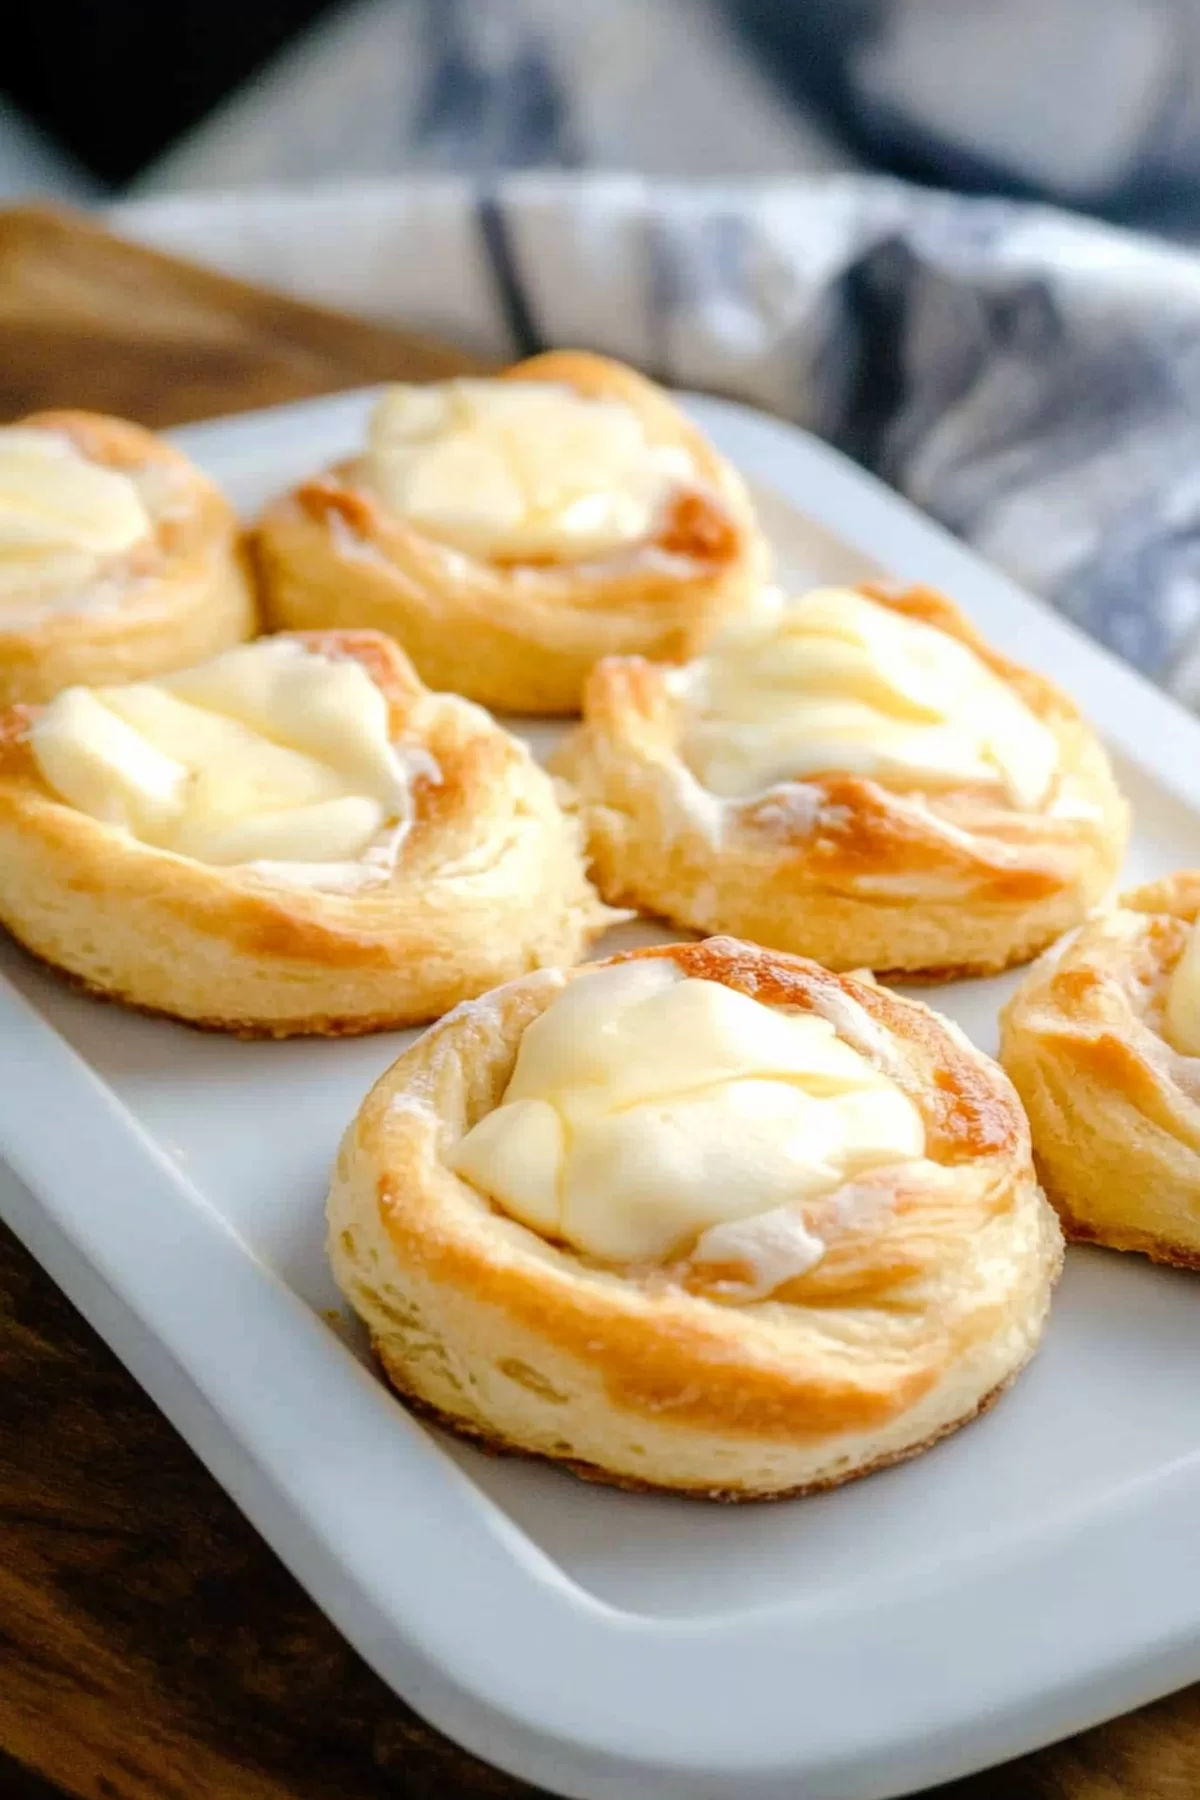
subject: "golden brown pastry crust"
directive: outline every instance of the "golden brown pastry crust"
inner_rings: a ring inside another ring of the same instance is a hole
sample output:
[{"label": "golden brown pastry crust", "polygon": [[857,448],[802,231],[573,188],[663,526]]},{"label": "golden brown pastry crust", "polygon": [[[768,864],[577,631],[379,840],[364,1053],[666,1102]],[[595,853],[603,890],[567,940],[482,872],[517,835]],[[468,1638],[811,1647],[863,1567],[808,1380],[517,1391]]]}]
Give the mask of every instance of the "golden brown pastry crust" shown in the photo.
[{"label": "golden brown pastry crust", "polygon": [[351,1035],[421,1023],[502,980],[546,964],[572,962],[612,919],[584,877],[576,827],[555,804],[551,782],[520,745],[476,706],[425,690],[400,649],[373,631],[304,635],[313,649],[360,660],[390,701],[393,732],[422,740],[438,764],[441,781],[418,775],[413,785],[415,818],[390,881],[345,894],[269,884],[246,870],[214,867],[142,845],[54,798],[39,777],[27,738],[36,709],[19,706],[0,716],[0,922],[28,949],[97,994],[204,1027],[250,1036]]},{"label": "golden brown pastry crust", "polygon": [[922,1442],[880,1455],[877,1459],[844,1475],[816,1480],[789,1488],[752,1493],[733,1487],[716,1487],[667,1485],[631,1475],[619,1475],[599,1465],[565,1455],[527,1449],[499,1437],[486,1428],[443,1410],[427,1401],[410,1384],[403,1364],[386,1360],[376,1339],[371,1346],[380,1369],[409,1410],[433,1424],[470,1440],[477,1448],[495,1457],[515,1457],[554,1462],[582,1480],[632,1493],[668,1493],[682,1498],[726,1504],[784,1501],[808,1497],[914,1458],[991,1410],[1021,1373],[1019,1367],[981,1399],[973,1411],[940,1427]]},{"label": "golden brown pastry crust", "polygon": [[1070,1238],[1143,1253],[1160,1262],[1200,1269],[1200,1060],[1177,1053],[1161,1036],[1167,986],[1200,911],[1200,872],[1185,872],[1125,893],[1113,910],[1091,918],[1032,968],[1002,1014],[1001,1057],[1028,1111],[1039,1172]]},{"label": "golden brown pastry crust", "polygon": [[338,1282],[368,1326],[380,1361],[395,1386],[456,1428],[491,1444],[555,1459],[603,1481],[731,1499],[773,1497],[836,1484],[922,1449],[985,1407],[1034,1351],[1061,1260],[1061,1232],[1034,1179],[1024,1114],[1002,1072],[927,1008],[856,978],[835,976],[812,963],[725,939],[632,953],[673,957],[686,974],[722,981],[769,1003],[824,1011],[845,1032],[885,1046],[890,1072],[921,1110],[937,1175],[888,1176],[890,1204],[831,1233],[823,1261],[764,1300],[730,1304],[727,1268],[608,1266],[532,1233],[452,1173],[448,1163],[458,1139],[502,1097],[524,1028],[573,977],[545,973],[504,987],[436,1025],[376,1083],[344,1138],[329,1199],[330,1256]]},{"label": "golden brown pastry crust", "polygon": [[635,653],[669,661],[692,656],[752,597],[767,573],[768,555],[742,480],[659,387],[616,361],[564,349],[516,363],[496,378],[564,383],[585,396],[621,400],[643,419],[651,442],[683,446],[690,452],[699,478],[694,488],[682,488],[655,541],[594,561],[571,564],[496,564],[447,548],[385,510],[354,478],[353,462],[312,478],[268,508],[260,520],[254,538],[268,620],[283,629],[370,625],[400,641],[426,682],[506,711],[551,714],[576,712],[587,671],[602,655]]},{"label": "golden brown pastry crust", "polygon": [[216,488],[187,458],[149,431],[119,419],[77,411],[46,411],[17,421],[23,427],[51,430],[66,435],[89,460],[118,472],[155,475],[166,498],[149,504],[154,523],[153,537],[118,561],[112,579],[125,583],[119,597],[93,610],[58,607],[18,612],[6,622],[6,609],[0,607],[0,710],[20,703],[41,704],[71,684],[101,685],[143,679],[200,661],[254,635],[257,611],[234,512]]},{"label": "golden brown pastry crust", "polygon": [[846,970],[866,967],[913,979],[939,980],[992,973],[1028,960],[1081,918],[1107,889],[1116,874],[1128,834],[1128,813],[1102,748],[1071,702],[1047,681],[992,651],[953,604],[925,587],[898,592],[871,586],[861,590],[895,611],[937,627],[962,641],[1018,693],[1059,742],[1062,771],[1044,809],[1022,813],[977,790],[918,796],[899,794],[873,780],[833,772],[722,806],[719,841],[697,799],[708,800],[678,754],[685,710],[668,671],[637,658],[609,659],[595,667],[585,689],[584,721],[552,765],[571,785],[584,823],[594,880],[610,903],[635,906],[696,931],[727,931]]}]

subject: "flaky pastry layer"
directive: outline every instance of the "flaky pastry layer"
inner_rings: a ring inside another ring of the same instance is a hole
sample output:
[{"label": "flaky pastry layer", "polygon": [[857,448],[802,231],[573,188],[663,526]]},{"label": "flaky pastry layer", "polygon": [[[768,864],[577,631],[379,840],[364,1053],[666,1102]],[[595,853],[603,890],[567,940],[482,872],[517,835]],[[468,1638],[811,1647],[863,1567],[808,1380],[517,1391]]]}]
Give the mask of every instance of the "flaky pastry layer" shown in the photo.
[{"label": "flaky pastry layer", "polygon": [[870,598],[957,637],[1012,687],[1055,736],[1060,750],[1060,773],[1044,807],[1021,812],[980,789],[905,795],[868,778],[834,772],[775,787],[743,801],[722,801],[702,788],[680,755],[687,705],[669,671],[636,657],[608,659],[594,669],[585,688],[584,719],[552,765],[569,784],[583,820],[594,880],[610,904],[634,906],[699,932],[726,931],[815,959],[836,970],[864,968],[932,980],[991,973],[1028,960],[1080,919],[1114,880],[1128,835],[1128,812],[1100,743],[1070,701],[1050,683],[992,651],[953,604],[924,587],[897,593],[869,586]]},{"label": "flaky pastry layer", "polygon": [[1175,1051],[1161,1036],[1167,986],[1200,912],[1200,872],[1185,872],[1125,893],[1114,909],[1091,918],[1034,965],[1002,1015],[1001,1058],[1028,1111],[1038,1170],[1070,1238],[1144,1253],[1158,1261],[1200,1269],[1200,1059]]},{"label": "flaky pastry layer", "polygon": [[622,653],[676,661],[696,654],[757,590],[767,573],[768,554],[742,480],[658,386],[617,362],[582,352],[554,351],[518,363],[496,378],[563,383],[584,396],[623,402],[641,418],[651,444],[685,447],[696,470],[695,485],[682,486],[655,539],[589,562],[502,565],[452,550],[386,510],[355,478],[354,463],[343,464],[304,483],[265,510],[254,539],[268,620],[286,629],[369,626],[390,634],[405,648],[425,681],[504,711],[551,714],[577,712],[585,676],[599,657]]},{"label": "flaky pastry layer", "polygon": [[42,704],[66,686],[112,684],[146,678],[196,663],[254,635],[256,608],[234,512],[218,490],[189,460],[154,434],[134,424],[100,415],[73,411],[48,411],[27,416],[18,425],[62,433],[87,459],[113,471],[150,479],[142,488],[154,526],[151,538],[117,561],[100,602],[0,609],[0,711],[19,703]]},{"label": "flaky pastry layer", "polygon": [[725,939],[632,953],[674,958],[685,974],[725,982],[769,1004],[819,1010],[863,1053],[880,1060],[921,1110],[937,1179],[898,1179],[887,1203],[846,1221],[817,1266],[761,1299],[735,1304],[717,1273],[681,1261],[668,1266],[609,1266],[531,1232],[450,1171],[449,1160],[462,1135],[500,1102],[524,1031],[573,975],[547,972],[512,983],[451,1014],[395,1063],[367,1097],[341,1146],[328,1204],[330,1258],[340,1286],[369,1328],[380,1362],[397,1389],[463,1432],[495,1446],[552,1458],[606,1482],[731,1499],[772,1497],[835,1484],[914,1453],[976,1414],[1018,1371],[1035,1349],[1061,1260],[1061,1232],[1034,1179],[1025,1118],[1004,1073],[929,1009],[858,979],[833,975],[812,963]]},{"label": "flaky pastry layer", "polygon": [[206,1027],[252,1036],[349,1035],[422,1023],[498,982],[549,964],[571,963],[613,919],[584,876],[577,826],[556,805],[552,784],[522,746],[475,705],[424,689],[404,654],[387,638],[367,631],[306,634],[300,640],[316,651],[360,660],[390,702],[392,733],[429,750],[441,779],[419,775],[413,785],[414,820],[392,875],[378,885],[343,893],[272,883],[248,868],[215,867],[150,847],[58,801],[40,779],[27,737],[36,710],[20,706],[0,715],[0,921],[27,949],[99,995]]}]

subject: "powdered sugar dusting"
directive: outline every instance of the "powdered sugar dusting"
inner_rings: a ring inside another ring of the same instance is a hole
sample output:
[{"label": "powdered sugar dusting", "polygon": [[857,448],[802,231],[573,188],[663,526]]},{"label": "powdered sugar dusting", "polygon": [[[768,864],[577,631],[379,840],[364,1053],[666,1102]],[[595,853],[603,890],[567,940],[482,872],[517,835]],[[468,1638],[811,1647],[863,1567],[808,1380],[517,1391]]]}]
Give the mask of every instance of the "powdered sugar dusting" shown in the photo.
[{"label": "powdered sugar dusting", "polygon": [[404,1090],[394,1095],[389,1102],[387,1110],[390,1117],[415,1117],[426,1123],[439,1123],[439,1117],[432,1100],[432,1089],[426,1078],[419,1073],[410,1078],[410,1085]]},{"label": "powdered sugar dusting", "polygon": [[801,782],[783,782],[766,789],[753,803],[755,823],[777,829],[791,838],[810,835],[816,828],[825,810],[822,790],[813,784]]},{"label": "powdered sugar dusting", "polygon": [[422,1042],[428,1040],[431,1055],[428,1067],[412,1070],[406,1077],[404,1088],[391,1097],[388,1106],[388,1115],[417,1117],[440,1123],[435,1097],[437,1070],[451,1051],[447,1039],[453,1027],[475,1022],[495,1023],[502,1013],[506,999],[519,989],[527,991],[550,986],[561,988],[566,985],[566,975],[560,969],[548,968],[532,971],[500,985],[479,996],[460,1002],[429,1028]]},{"label": "powdered sugar dusting", "polygon": [[148,578],[129,573],[121,566],[96,577],[83,588],[72,588],[57,592],[45,592],[32,598],[0,602],[0,630],[27,630],[46,618],[58,614],[97,616],[118,611],[124,606],[136,603],[139,590],[149,585]]},{"label": "powdered sugar dusting", "polygon": [[746,1268],[749,1280],[714,1282],[714,1290],[748,1301],[764,1298],[777,1288],[814,1268],[826,1253],[826,1243],[809,1228],[796,1206],[784,1206],[747,1218],[720,1223],[703,1232],[689,1258],[693,1264],[728,1264]]},{"label": "powdered sugar dusting", "polygon": [[545,986],[564,987],[568,978],[562,970],[555,968],[543,968],[526,973],[498,986],[475,998],[462,1001],[444,1016],[437,1028],[439,1035],[453,1024],[484,1018],[495,1019],[501,1011],[505,999],[518,989],[535,989]]},{"label": "powdered sugar dusting", "polygon": [[839,1037],[871,1062],[884,1074],[898,1080],[907,1074],[907,1067],[890,1034],[871,1017],[859,1002],[832,983],[822,984],[813,987],[810,995],[812,1008],[832,1024]]},{"label": "powdered sugar dusting", "polygon": [[1064,788],[1063,792],[1058,795],[1048,809],[1048,817],[1061,820],[1094,823],[1104,818],[1103,808],[1095,802],[1073,793],[1068,789]]},{"label": "powdered sugar dusting", "polygon": [[[747,1303],[767,1298],[777,1289],[817,1267],[837,1239],[846,1232],[884,1224],[893,1211],[898,1183],[912,1180],[912,1165],[904,1164],[893,1170],[875,1170],[869,1177],[849,1181],[809,1206],[819,1217],[820,1232],[795,1204],[780,1206],[750,1217],[719,1224],[702,1233],[688,1260],[694,1265],[729,1265],[747,1270],[746,1278],[713,1282],[712,1289],[724,1298]],[[933,1165],[923,1165],[932,1174]]]},{"label": "powdered sugar dusting", "polygon": [[379,567],[391,569],[391,565],[375,544],[358,533],[337,507],[330,507],[324,515],[334,549],[337,554],[348,559],[367,562]]},{"label": "powdered sugar dusting", "polygon": [[681,766],[672,792],[686,826],[698,831],[712,847],[719,848],[723,841],[728,827],[730,810],[726,802],[706,789],[685,766]]}]

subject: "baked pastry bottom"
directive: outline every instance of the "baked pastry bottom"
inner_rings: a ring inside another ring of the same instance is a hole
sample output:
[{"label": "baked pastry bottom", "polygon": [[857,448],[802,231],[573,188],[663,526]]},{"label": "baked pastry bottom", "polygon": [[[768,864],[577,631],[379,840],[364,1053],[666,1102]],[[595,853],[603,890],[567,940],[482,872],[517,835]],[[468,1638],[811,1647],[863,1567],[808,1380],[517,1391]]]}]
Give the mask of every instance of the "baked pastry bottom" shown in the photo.
[{"label": "baked pastry bottom", "polygon": [[1094,1228],[1073,1216],[1067,1204],[1053,1195],[1048,1187],[1047,1195],[1055,1206],[1067,1241],[1084,1246],[1093,1246],[1140,1254],[1161,1265],[1184,1270],[1200,1270],[1200,1248],[1187,1248],[1166,1237],[1133,1229],[1108,1226],[1103,1229]]},{"label": "baked pastry bottom", "polygon": [[[71,990],[88,999],[121,1008],[149,1019],[169,1021],[203,1034],[230,1036],[241,1041],[277,1041],[300,1037],[347,1039],[401,1029],[414,1022],[383,1009],[378,1013],[321,1013],[273,1019],[253,1017],[184,1015],[166,1007],[143,1003],[132,994],[99,985],[31,949],[15,931],[8,932],[24,957]],[[461,994],[447,1004],[456,1005],[465,997]],[[544,966],[551,964],[557,959],[551,955]]]},{"label": "baked pastry bottom", "polygon": [[468,1421],[427,1401],[408,1381],[403,1366],[389,1359],[379,1340],[371,1338],[372,1352],[388,1383],[410,1412],[432,1425],[470,1442],[474,1447],[496,1458],[518,1458],[557,1466],[594,1485],[614,1487],[625,1492],[666,1495],[731,1505],[792,1500],[827,1492],[861,1478],[914,1459],[991,1410],[1015,1382],[1037,1347],[1032,1346],[1024,1358],[965,1414],[936,1428],[923,1440],[889,1452],[859,1467],[787,1488],[723,1487],[662,1482],[622,1475],[554,1448],[537,1451],[509,1441],[480,1423]]}]

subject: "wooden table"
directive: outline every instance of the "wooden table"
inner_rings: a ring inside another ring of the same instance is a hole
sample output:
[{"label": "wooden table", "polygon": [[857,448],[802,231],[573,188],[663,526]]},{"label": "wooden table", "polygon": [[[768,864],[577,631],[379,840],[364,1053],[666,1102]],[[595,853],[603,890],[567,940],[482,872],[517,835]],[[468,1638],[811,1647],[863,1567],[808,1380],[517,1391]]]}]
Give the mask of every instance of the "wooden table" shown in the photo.
[{"label": "wooden table", "polygon": [[[422,1723],[376,1679],[311,1603],[120,1365],[8,1233],[0,1229],[0,1798],[8,1800],[226,1800],[440,1800],[476,1795],[512,1800],[535,1791],[482,1765]],[[390,376],[420,378],[467,365],[457,353],[268,296],[111,241],[76,221],[28,213],[0,215],[0,418],[36,404],[81,403],[126,412],[156,426]],[[941,1791],[961,1800],[1200,1800],[1200,1687],[1047,1751]]]}]

